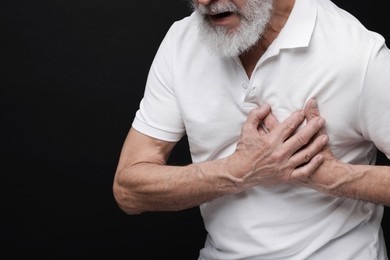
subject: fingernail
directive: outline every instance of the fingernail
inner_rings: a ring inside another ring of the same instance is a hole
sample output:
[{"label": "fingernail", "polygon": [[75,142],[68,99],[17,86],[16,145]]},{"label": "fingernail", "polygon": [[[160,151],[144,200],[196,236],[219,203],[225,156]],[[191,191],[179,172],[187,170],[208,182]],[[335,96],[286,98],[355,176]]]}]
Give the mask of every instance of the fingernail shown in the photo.
[{"label": "fingernail", "polygon": [[321,138],[321,142],[324,144],[327,144],[329,140],[328,136],[326,135]]},{"label": "fingernail", "polygon": [[317,103],[313,97],[312,100],[311,98],[308,102],[308,105],[309,107],[314,109],[318,108]]}]

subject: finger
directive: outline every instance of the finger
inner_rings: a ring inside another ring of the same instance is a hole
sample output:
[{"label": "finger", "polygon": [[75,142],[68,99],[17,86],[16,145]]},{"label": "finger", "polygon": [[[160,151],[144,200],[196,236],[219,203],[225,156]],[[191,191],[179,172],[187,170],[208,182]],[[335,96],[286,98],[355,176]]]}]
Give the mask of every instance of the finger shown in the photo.
[{"label": "finger", "polygon": [[279,125],[279,123],[275,116],[274,116],[271,111],[263,120],[263,124],[266,129],[268,129],[268,131],[271,131]]},{"label": "finger", "polygon": [[323,155],[319,154],[315,156],[307,163],[293,170],[290,177],[290,180],[293,180],[301,178],[310,176],[311,174],[317,170],[324,160],[324,159]]},{"label": "finger", "polygon": [[246,122],[244,125],[245,128],[250,128],[251,130],[255,129],[257,131],[259,125],[268,114],[269,114],[270,110],[270,106],[267,104],[266,104],[259,107],[255,108],[250,111],[247,118]]},{"label": "finger", "polygon": [[320,117],[316,117],[316,118],[310,121],[302,128],[293,135],[287,140],[283,143],[283,148],[290,152],[291,155],[309,143],[310,140],[318,133],[320,129],[322,129],[325,124],[325,120],[324,119]]},{"label": "finger", "polygon": [[305,116],[308,120],[310,120],[316,117],[319,117],[320,115],[319,109],[317,104],[316,99],[312,98],[310,99],[309,99],[304,108],[304,112]]},{"label": "finger", "polygon": [[262,135],[269,134],[270,132],[266,126],[264,122],[265,121],[261,121],[258,126],[258,132]]},{"label": "finger", "polygon": [[[312,120],[320,116],[320,114],[319,109],[316,100],[317,99],[311,98],[306,104],[304,108],[304,114],[308,121]],[[320,130],[318,134],[326,134],[325,128],[324,128]]]},{"label": "finger", "polygon": [[[305,116],[308,120],[309,121],[314,119],[320,115],[319,109],[316,100],[313,98],[311,98],[307,103],[305,106],[304,110]],[[324,148],[322,152],[323,155],[325,159],[333,158],[334,157],[332,152],[331,152],[329,144],[327,144]],[[318,132],[317,136],[318,135],[327,135],[325,127],[322,127]]]},{"label": "finger", "polygon": [[308,162],[317,154],[327,145],[329,139],[327,135],[322,135],[315,138],[315,139],[302,149],[298,150],[296,153],[291,156],[289,160],[289,164],[294,168],[301,166],[307,163]]},{"label": "finger", "polygon": [[278,125],[274,128],[273,134],[274,134],[283,140],[283,141],[290,137],[293,132],[301,125],[304,120],[304,113],[301,111],[297,111],[291,114],[291,115]]}]

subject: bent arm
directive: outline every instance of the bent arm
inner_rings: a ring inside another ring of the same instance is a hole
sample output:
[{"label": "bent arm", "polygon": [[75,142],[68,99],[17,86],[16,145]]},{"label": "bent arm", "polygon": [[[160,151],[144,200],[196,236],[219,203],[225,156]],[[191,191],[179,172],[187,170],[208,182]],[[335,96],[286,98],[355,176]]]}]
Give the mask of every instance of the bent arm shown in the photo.
[{"label": "bent arm", "polygon": [[[306,178],[301,179],[300,183],[307,187],[315,189],[321,192],[336,196],[366,201],[387,206],[390,206],[390,166],[368,165],[356,165],[345,163],[335,158],[329,147],[325,147],[322,153],[325,159],[321,166],[317,170],[316,172]],[[305,109],[305,114],[309,121],[312,118],[317,118],[320,114],[315,100],[310,100]],[[321,129],[320,133],[325,134],[324,129]]]},{"label": "bent arm", "polygon": [[[297,130],[304,120],[304,114],[298,111],[279,124],[270,112],[270,106],[263,106],[251,111],[242,129],[236,150],[231,156],[221,159],[191,164],[184,166],[171,166],[166,163],[175,143],[154,139],[143,134],[132,128],[129,132],[122,149],[113,185],[114,196],[120,208],[128,214],[135,214],[147,211],[174,211],[193,207],[227,194],[238,193],[257,185],[275,185],[308,175],[314,172],[323,161],[323,156],[317,155],[328,141],[327,136],[319,136],[312,140],[313,136],[324,126],[324,120],[320,118],[312,120],[301,129]],[[263,120],[268,131],[258,127]]]},{"label": "bent arm", "polygon": [[134,214],[146,211],[170,211],[179,210],[195,206],[233,191],[235,186],[233,181],[226,175],[220,173],[224,172],[222,160],[197,164],[192,164],[184,166],[170,166],[165,164],[169,155],[175,144],[171,142],[162,141],[145,135],[132,128],[129,132],[124,144],[122,150],[114,180],[113,189],[115,198],[122,210],[129,214]]}]

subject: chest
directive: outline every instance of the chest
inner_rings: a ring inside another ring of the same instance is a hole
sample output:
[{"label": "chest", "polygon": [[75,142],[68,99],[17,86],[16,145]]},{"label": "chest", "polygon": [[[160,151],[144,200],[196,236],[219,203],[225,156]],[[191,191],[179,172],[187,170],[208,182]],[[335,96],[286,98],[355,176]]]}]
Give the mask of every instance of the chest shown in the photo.
[{"label": "chest", "polygon": [[186,77],[176,83],[181,85],[177,89],[182,115],[192,153],[201,160],[227,156],[233,152],[249,110],[266,103],[271,104],[272,112],[280,122],[298,109],[302,109],[308,100],[313,97],[317,99],[321,114],[327,120],[327,130],[334,148],[341,147],[347,142],[351,143],[360,141],[361,137],[357,125],[357,102],[360,92],[359,79],[355,77],[350,77],[338,71],[331,71],[325,66],[309,66],[303,61],[297,62],[298,66],[292,66],[288,63],[266,62],[256,67],[250,80],[246,75],[246,71],[236,62],[212,65],[195,73],[183,73]]}]

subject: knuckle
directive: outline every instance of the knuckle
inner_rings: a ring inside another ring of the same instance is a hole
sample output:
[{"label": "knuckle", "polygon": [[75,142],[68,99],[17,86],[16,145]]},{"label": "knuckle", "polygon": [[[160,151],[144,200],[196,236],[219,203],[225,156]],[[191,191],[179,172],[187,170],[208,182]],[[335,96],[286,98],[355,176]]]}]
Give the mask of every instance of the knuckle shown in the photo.
[{"label": "knuckle", "polygon": [[312,157],[310,153],[308,152],[307,152],[303,154],[303,161],[305,162],[309,162],[310,161]]},{"label": "knuckle", "polygon": [[272,152],[271,159],[272,161],[276,162],[280,162],[282,161],[284,157],[284,153],[281,151],[277,151],[273,153]]},{"label": "knuckle", "polygon": [[307,168],[303,168],[301,172],[301,176],[307,178],[310,176],[311,170],[310,172]]},{"label": "knuckle", "polygon": [[300,178],[305,177],[303,178],[307,178],[310,174],[311,170],[309,169],[307,165],[303,166],[298,168],[300,169],[297,169],[297,174],[299,177]]},{"label": "knuckle", "polygon": [[291,171],[287,172],[284,178],[285,181],[290,181],[294,178],[292,169]]},{"label": "knuckle", "polygon": [[290,123],[286,124],[285,129],[286,130],[288,131],[292,131],[296,129],[296,124],[292,122],[288,122]]},{"label": "knuckle", "polygon": [[249,128],[248,124],[244,124],[242,127],[242,132],[241,130],[242,134],[243,135],[244,135],[248,132],[248,128]]},{"label": "knuckle", "polygon": [[258,117],[258,116],[261,111],[259,108],[255,108],[251,110],[250,110],[248,114],[248,118],[254,118]]},{"label": "knuckle", "polygon": [[299,145],[302,146],[307,144],[309,139],[302,133],[298,133],[296,134],[297,140]]},{"label": "knuckle", "polygon": [[247,136],[245,135],[249,135],[251,131],[250,132],[251,127],[250,124],[244,124],[242,127],[242,135]]}]

